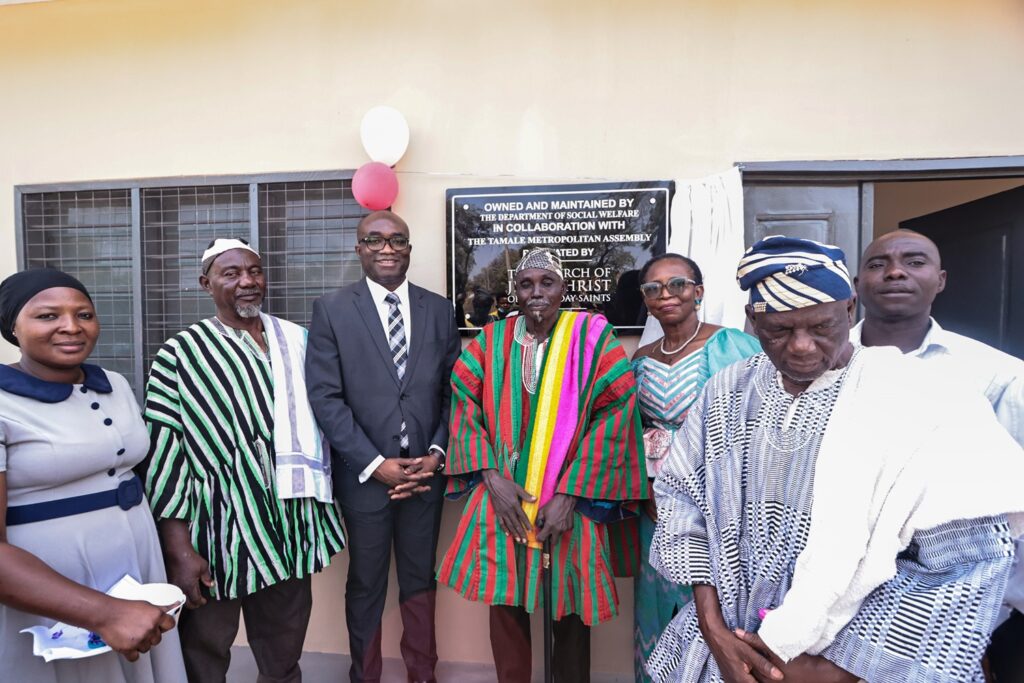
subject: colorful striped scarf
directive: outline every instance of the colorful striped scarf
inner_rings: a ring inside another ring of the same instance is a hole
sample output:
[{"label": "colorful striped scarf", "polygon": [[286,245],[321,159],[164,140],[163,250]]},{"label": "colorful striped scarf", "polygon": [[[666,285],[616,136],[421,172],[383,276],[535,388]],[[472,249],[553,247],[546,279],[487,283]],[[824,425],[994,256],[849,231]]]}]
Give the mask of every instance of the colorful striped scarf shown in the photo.
[{"label": "colorful striped scarf", "polygon": [[[595,317],[590,320],[589,333],[585,337],[581,334],[588,316],[577,312],[562,312],[552,332],[542,368],[539,392],[531,420],[527,452],[526,467],[516,468],[523,473],[523,480],[518,482],[536,499],[532,502],[524,501],[523,506],[532,527],[535,523],[538,510],[553,497],[571,444],[575,441],[581,424],[579,413],[582,380],[589,380],[597,342],[608,323],[604,317]],[[532,529],[528,538],[531,546],[541,548]]]}]

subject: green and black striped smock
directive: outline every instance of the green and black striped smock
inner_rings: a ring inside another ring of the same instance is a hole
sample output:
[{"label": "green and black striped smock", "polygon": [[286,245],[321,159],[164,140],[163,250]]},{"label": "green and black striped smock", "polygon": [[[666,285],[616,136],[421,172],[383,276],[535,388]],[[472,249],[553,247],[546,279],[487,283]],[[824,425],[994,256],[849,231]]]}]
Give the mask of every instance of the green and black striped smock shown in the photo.
[{"label": "green and black striped smock", "polygon": [[273,383],[270,360],[250,336],[211,318],[195,324],[165,342],[153,362],[147,386],[145,416],[151,439],[150,456],[146,470],[146,490],[156,518],[188,521],[195,550],[208,561],[214,585],[210,590],[215,600],[242,597],[289,578],[300,578],[324,569],[344,544],[339,515],[334,505],[321,503],[311,498],[280,500],[276,493],[273,459]]}]

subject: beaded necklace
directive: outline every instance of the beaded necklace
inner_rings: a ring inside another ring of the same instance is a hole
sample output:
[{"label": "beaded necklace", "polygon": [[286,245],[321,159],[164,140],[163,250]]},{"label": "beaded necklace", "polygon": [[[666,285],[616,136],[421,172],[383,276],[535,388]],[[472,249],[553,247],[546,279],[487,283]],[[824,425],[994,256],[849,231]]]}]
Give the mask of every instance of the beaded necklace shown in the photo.
[{"label": "beaded necklace", "polygon": [[527,392],[532,395],[536,393],[539,380],[543,354],[547,341],[538,342],[535,336],[526,330],[526,318],[520,315],[515,322],[514,339],[522,348],[522,383]]}]

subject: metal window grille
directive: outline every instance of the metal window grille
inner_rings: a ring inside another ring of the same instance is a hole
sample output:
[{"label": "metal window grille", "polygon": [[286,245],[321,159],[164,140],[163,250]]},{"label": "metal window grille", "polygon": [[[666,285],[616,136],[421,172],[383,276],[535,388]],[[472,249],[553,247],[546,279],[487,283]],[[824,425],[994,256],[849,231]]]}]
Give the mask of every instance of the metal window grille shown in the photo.
[{"label": "metal window grille", "polygon": [[265,308],[266,312],[308,327],[312,314],[312,301],[329,290],[354,281],[362,276],[360,263],[354,249],[356,224],[367,213],[354,199],[347,181],[277,183],[262,185],[259,190],[259,218],[260,248],[268,284],[268,294]]},{"label": "metal window grille", "polygon": [[101,336],[90,361],[125,375],[141,399],[145,372],[162,343],[176,332],[214,313],[213,302],[199,285],[200,257],[213,238],[241,237],[259,245],[269,286],[264,311],[304,326],[309,324],[313,299],[330,290],[355,281],[363,275],[354,249],[356,224],[367,213],[352,197],[350,179],[343,173],[301,174],[296,181],[287,175],[253,178],[233,177],[219,184],[176,184],[165,179],[105,184],[96,183],[18,188],[21,200],[16,210],[23,266],[54,266],[79,277],[92,293],[101,321]]},{"label": "metal window grille", "polygon": [[101,335],[91,357],[92,362],[125,375],[130,381],[134,373],[133,351],[136,331],[132,315],[133,303],[131,239],[132,224],[130,190],[102,190],[48,193],[26,196],[22,207],[24,262],[27,267],[49,266],[69,272],[82,281],[92,296],[101,324]]},{"label": "metal window grille", "polygon": [[249,218],[250,206],[248,185],[227,185],[221,186],[158,188],[142,190],[142,223],[144,314],[143,318],[144,358],[146,368],[165,340],[197,321],[215,315],[215,308],[210,297],[199,285],[201,255],[213,239],[233,237],[249,238]]}]

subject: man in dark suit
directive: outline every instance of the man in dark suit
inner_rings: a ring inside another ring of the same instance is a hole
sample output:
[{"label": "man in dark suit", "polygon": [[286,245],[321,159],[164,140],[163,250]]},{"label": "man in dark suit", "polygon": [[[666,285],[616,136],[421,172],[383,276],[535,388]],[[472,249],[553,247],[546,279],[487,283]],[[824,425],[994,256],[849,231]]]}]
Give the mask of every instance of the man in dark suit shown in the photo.
[{"label": "man in dark suit", "polygon": [[346,526],[350,562],[346,591],[346,615],[352,660],[350,675],[352,682],[375,683],[381,678],[380,639],[392,544],[394,548],[404,631],[400,647],[411,681],[433,681],[437,658],[434,631],[435,593],[434,564],[441,512],[450,404],[450,375],[461,345],[450,302],[440,296],[409,283],[405,277],[412,249],[406,222],[388,210],[368,214],[357,227],[357,250],[366,278],[315,300],[306,359],[307,387],[313,411],[332,448],[335,488]]}]

